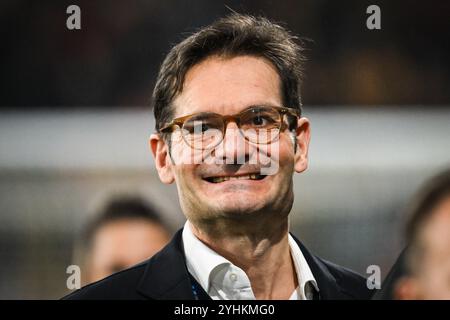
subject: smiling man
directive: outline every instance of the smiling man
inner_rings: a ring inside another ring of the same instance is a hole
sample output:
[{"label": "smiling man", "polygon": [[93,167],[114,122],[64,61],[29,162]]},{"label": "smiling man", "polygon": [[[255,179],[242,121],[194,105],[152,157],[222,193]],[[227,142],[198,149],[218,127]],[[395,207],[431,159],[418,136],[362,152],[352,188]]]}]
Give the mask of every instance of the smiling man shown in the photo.
[{"label": "smiling man", "polygon": [[284,28],[265,19],[237,14],[233,14],[217,21],[185,39],[171,50],[162,64],[153,95],[153,102],[157,132],[150,137],[150,145],[161,182],[168,184],[176,183],[181,207],[187,219],[186,224],[165,248],[148,261],[84,288],[72,294],[69,298],[82,299],[120,298],[127,299],[326,299],[367,299],[372,294],[367,288],[365,279],[355,273],[314,256],[289,231],[289,215],[294,201],[292,174],[304,172],[307,168],[310,133],[310,121],[301,115],[300,83],[303,58],[300,42]]}]

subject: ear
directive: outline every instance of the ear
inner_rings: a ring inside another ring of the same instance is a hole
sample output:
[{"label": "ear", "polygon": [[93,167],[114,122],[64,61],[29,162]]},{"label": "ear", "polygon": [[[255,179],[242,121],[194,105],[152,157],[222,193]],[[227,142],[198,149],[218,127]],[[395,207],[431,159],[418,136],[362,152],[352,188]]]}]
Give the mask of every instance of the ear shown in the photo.
[{"label": "ear", "polygon": [[154,158],[156,168],[161,181],[166,184],[170,184],[174,182],[175,178],[174,176],[172,164],[168,149],[168,146],[162,137],[158,134],[155,133],[150,136],[149,141],[149,145]]},{"label": "ear", "polygon": [[296,172],[300,173],[306,170],[308,165],[308,151],[310,139],[310,123],[308,119],[304,117],[302,117],[297,120],[297,127],[295,131],[297,145],[294,157],[294,168]]}]

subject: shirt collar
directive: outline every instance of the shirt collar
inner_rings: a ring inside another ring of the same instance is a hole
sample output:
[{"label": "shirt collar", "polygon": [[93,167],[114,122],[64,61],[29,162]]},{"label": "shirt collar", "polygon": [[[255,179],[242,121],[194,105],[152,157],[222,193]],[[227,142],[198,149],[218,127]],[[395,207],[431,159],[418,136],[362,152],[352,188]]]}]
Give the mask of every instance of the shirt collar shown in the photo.
[{"label": "shirt collar", "polygon": [[[190,223],[187,220],[184,226],[182,235],[187,267],[190,273],[198,282],[206,292],[210,291],[213,271],[217,271],[228,266],[238,269],[241,269],[234,265],[228,260],[211,249],[198,239],[192,232]],[[320,290],[309,266],[298,245],[289,233],[288,238],[291,254],[299,283],[296,296],[302,299],[311,299],[308,289],[311,284],[317,292]]]},{"label": "shirt collar", "polygon": [[296,242],[289,233],[288,239],[292,257],[296,271],[298,282],[299,280],[299,294],[301,299],[312,299],[308,290],[308,286],[312,285],[317,292],[319,291],[318,285],[306,260],[302,253],[300,248]]},{"label": "shirt collar", "polygon": [[198,239],[192,232],[190,223],[187,220],[184,226],[182,235],[187,267],[190,273],[207,292],[209,291],[210,281],[210,276],[213,270],[225,264],[230,264],[232,263],[211,249]]}]

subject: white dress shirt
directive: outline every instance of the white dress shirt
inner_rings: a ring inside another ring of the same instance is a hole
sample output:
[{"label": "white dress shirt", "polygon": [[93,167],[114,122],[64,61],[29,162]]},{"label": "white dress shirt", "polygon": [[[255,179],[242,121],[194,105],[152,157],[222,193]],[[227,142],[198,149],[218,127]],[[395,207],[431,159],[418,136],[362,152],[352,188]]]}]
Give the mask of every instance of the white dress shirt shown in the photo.
[{"label": "white dress shirt", "polygon": [[[244,271],[211,249],[198,239],[192,232],[189,221],[187,221],[184,227],[182,234],[183,243],[187,267],[189,272],[209,295],[213,300],[254,300],[256,299],[251,286],[250,280]],[[291,255],[293,260],[299,285],[291,295],[290,300],[310,300],[313,296],[314,290],[319,291],[316,281],[299,247],[293,238],[289,235],[289,243]]]}]

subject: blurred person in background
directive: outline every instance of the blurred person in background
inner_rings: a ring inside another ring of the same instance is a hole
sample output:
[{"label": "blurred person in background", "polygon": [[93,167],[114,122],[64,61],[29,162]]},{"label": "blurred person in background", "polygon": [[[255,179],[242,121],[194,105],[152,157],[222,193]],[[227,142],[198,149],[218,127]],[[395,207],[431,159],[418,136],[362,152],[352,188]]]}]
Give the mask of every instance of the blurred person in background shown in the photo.
[{"label": "blurred person in background", "polygon": [[431,179],[419,193],[413,206],[410,220],[407,230],[407,239],[410,244],[405,258],[405,275],[396,283],[394,297],[397,299],[408,300],[412,299],[419,300],[441,299],[450,300],[450,169]]},{"label": "blurred person in background", "polygon": [[170,232],[163,222],[157,211],[141,198],[136,196],[113,196],[86,226],[81,239],[81,246],[76,249],[76,255],[81,256],[82,264],[82,274],[83,284],[94,282],[127,268],[151,257],[168,243],[170,236]]},{"label": "blurred person in background", "polygon": [[417,300],[440,299],[450,300],[450,177],[450,168],[432,178],[425,184],[414,197],[407,211],[409,218],[406,231],[406,238],[408,246],[397,260],[383,283],[382,288],[374,295],[373,299],[382,300],[400,299],[405,300]]}]

